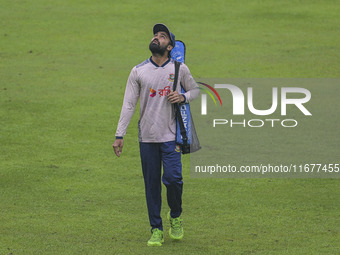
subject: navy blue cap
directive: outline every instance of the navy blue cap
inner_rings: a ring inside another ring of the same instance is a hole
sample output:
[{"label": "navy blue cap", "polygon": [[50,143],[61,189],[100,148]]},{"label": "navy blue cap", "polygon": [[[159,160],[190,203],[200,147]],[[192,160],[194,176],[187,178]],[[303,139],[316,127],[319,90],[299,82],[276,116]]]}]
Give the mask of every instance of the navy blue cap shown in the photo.
[{"label": "navy blue cap", "polygon": [[170,31],[166,25],[159,23],[157,24],[155,24],[153,28],[153,34],[155,34],[160,31],[166,32],[168,35],[170,39],[171,43],[172,46],[175,47],[175,35],[172,33]]}]

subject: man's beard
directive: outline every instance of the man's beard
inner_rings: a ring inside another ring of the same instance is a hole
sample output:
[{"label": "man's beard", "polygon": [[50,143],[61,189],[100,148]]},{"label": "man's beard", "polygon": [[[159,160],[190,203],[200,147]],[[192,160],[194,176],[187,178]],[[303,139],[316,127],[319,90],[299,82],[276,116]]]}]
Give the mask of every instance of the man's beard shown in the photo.
[{"label": "man's beard", "polygon": [[161,47],[158,41],[157,40],[157,45],[156,43],[152,43],[155,41],[151,41],[151,43],[149,45],[149,49],[152,53],[153,54],[161,55],[162,56],[164,55],[167,48],[167,46]]}]

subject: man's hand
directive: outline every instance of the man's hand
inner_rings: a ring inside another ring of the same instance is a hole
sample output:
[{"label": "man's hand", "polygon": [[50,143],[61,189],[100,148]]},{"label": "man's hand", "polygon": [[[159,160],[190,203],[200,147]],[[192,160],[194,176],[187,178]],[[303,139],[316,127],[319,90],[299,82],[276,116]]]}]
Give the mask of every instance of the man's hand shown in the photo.
[{"label": "man's hand", "polygon": [[172,103],[180,103],[184,102],[185,99],[183,95],[177,93],[179,92],[176,91],[171,91],[167,96],[168,100]]},{"label": "man's hand", "polygon": [[113,144],[113,148],[115,153],[117,157],[121,157],[120,156],[122,152],[123,144],[123,139],[116,139],[114,143]]}]

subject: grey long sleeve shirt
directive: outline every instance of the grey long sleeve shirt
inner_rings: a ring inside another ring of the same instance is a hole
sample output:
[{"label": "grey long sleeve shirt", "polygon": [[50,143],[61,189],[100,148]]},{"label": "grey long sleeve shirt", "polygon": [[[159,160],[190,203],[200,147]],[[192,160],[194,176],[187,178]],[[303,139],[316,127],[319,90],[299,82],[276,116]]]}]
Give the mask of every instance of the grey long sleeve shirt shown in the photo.
[{"label": "grey long sleeve shirt", "polygon": [[[150,58],[133,68],[130,74],[127,82],[121,114],[116,133],[116,137],[123,137],[126,133],[127,128],[135,110],[139,97],[140,101],[140,117],[138,125],[139,131],[139,142],[166,142],[175,140],[176,130],[176,124],[174,108],[168,100],[166,96],[173,88],[174,76],[174,60],[170,59],[161,66],[159,66]],[[181,84],[186,92],[183,94],[188,102],[198,97],[199,93],[198,86],[192,76],[187,66],[182,63],[180,67],[177,87],[176,91],[181,94]]]}]

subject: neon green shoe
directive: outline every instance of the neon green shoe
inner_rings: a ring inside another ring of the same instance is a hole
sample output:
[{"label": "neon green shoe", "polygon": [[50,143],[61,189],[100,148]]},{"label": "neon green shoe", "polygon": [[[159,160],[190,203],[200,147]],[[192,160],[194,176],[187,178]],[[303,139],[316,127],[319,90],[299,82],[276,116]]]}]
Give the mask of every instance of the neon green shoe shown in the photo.
[{"label": "neon green shoe", "polygon": [[147,244],[149,246],[162,246],[163,242],[164,242],[163,231],[157,228],[156,228],[152,230],[152,235],[150,239]]},{"label": "neon green shoe", "polygon": [[180,240],[183,238],[184,232],[182,225],[182,220],[180,217],[174,218],[170,217],[170,211],[167,216],[168,220],[170,221],[171,227],[169,231],[169,236],[170,234],[171,239],[176,240]]}]

